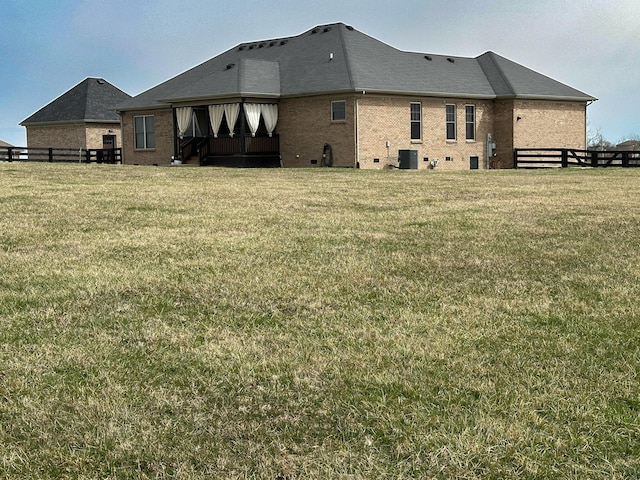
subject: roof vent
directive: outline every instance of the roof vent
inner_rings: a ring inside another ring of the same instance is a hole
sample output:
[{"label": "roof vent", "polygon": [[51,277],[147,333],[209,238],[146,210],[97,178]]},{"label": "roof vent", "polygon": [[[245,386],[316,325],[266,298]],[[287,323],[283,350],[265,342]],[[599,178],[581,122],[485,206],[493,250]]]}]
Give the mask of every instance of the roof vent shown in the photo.
[{"label": "roof vent", "polygon": [[247,47],[243,45],[239,47],[238,50],[239,51],[244,51],[246,48]]},{"label": "roof vent", "polygon": [[234,66],[235,68],[235,64],[233,63],[228,64],[226,66],[226,70],[229,70],[233,68]]},{"label": "roof vent", "polygon": [[323,31],[324,33],[328,32],[333,28],[331,27],[325,27]]},{"label": "roof vent", "polygon": [[311,32],[311,34],[315,34],[318,33],[318,29],[316,28],[314,28]]},{"label": "roof vent", "polygon": [[272,47],[276,45],[278,43],[275,41],[271,41],[269,44],[270,47]]},{"label": "roof vent", "polygon": [[106,82],[102,79],[97,79],[97,83],[101,85],[102,85]]},{"label": "roof vent", "polygon": [[345,27],[348,29],[346,30],[353,31],[354,29],[354,27],[350,25],[349,25]]},{"label": "roof vent", "polygon": [[264,48],[266,45],[266,43],[260,43],[258,47],[260,48]]},{"label": "roof vent", "polygon": [[282,46],[288,43],[288,40],[283,40],[280,42],[280,46]]},{"label": "roof vent", "polygon": [[429,61],[432,61],[432,57],[429,55],[425,55],[424,58]]},{"label": "roof vent", "polygon": [[255,49],[256,45],[253,44],[248,47],[250,50]]},{"label": "roof vent", "polygon": [[453,63],[456,61],[452,58],[448,57],[447,60],[448,62]]}]

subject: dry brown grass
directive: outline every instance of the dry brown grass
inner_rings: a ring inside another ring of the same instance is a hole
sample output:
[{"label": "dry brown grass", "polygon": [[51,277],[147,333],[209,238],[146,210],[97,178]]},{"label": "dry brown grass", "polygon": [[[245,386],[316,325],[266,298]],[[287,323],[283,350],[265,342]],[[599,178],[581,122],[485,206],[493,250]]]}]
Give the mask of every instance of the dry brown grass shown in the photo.
[{"label": "dry brown grass", "polygon": [[0,478],[633,478],[640,470],[639,307],[640,172],[633,170],[596,170],[473,172],[385,172],[338,170],[250,170],[145,168],[74,165],[0,164]]}]

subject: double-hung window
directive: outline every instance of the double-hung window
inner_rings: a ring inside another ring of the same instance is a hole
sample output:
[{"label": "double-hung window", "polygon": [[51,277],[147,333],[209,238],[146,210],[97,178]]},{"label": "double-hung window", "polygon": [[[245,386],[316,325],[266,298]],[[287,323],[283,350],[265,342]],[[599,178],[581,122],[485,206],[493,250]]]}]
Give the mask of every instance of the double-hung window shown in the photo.
[{"label": "double-hung window", "polygon": [[465,105],[465,122],[466,140],[470,141],[474,141],[476,138],[476,120],[475,105]]},{"label": "double-hung window", "polygon": [[134,123],[135,147],[137,149],[155,149],[154,116],[150,115],[145,116],[134,116]]},{"label": "double-hung window", "polygon": [[342,122],[346,121],[346,101],[343,100],[339,101],[331,101],[331,120],[334,122]]},{"label": "double-hung window", "polygon": [[446,139],[450,141],[456,140],[456,104],[446,104]]},{"label": "double-hung window", "polygon": [[410,118],[411,130],[410,128],[411,136],[411,140],[421,140],[422,138],[421,103],[410,103]]}]

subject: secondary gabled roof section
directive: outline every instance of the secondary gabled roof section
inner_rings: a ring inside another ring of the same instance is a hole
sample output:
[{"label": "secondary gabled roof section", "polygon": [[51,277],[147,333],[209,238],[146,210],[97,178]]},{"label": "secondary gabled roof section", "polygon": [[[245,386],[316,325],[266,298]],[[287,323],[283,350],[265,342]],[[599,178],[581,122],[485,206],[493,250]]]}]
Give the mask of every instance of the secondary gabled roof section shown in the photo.
[{"label": "secondary gabled roof section", "polygon": [[200,100],[229,98],[242,96],[287,97],[362,91],[410,95],[473,98],[525,97],[587,101],[595,98],[490,52],[475,58],[458,57],[401,51],[342,23],[319,26],[293,37],[243,43],[119,105],[118,111],[165,107],[170,104]]},{"label": "secondary gabled roof section", "polygon": [[100,78],[87,78],[53,101],[42,108],[19,124],[23,126],[46,123],[85,122],[119,122],[119,117],[115,109],[116,105],[132,97],[105,80]]}]

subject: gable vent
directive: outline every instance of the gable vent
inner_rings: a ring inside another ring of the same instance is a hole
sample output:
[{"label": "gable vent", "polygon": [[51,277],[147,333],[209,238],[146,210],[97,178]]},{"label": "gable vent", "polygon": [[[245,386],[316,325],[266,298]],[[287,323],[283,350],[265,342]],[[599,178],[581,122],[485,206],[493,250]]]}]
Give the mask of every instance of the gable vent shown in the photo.
[{"label": "gable vent", "polygon": [[428,55],[425,55],[424,58],[429,61],[432,61],[432,57]]}]

